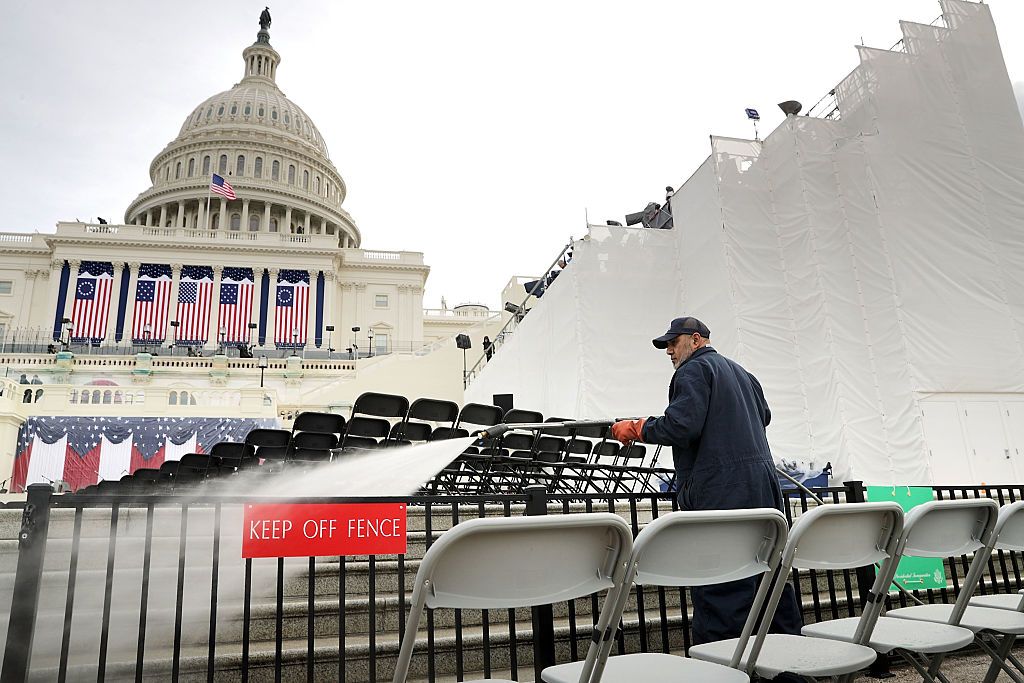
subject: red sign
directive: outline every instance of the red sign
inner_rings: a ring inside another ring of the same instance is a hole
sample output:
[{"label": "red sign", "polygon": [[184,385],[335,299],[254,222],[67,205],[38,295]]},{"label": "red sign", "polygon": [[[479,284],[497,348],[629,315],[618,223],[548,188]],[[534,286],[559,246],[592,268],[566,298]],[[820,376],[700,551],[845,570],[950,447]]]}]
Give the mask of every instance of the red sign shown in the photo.
[{"label": "red sign", "polygon": [[332,556],[347,555],[402,554],[406,552],[406,504],[396,503],[335,504],[254,504],[246,505],[243,519],[242,558]]}]

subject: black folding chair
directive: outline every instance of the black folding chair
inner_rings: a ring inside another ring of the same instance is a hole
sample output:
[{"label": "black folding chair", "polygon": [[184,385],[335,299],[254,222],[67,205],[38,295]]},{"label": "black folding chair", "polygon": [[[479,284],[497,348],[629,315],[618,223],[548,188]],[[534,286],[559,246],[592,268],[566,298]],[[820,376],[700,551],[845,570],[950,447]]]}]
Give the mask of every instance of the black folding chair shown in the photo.
[{"label": "black folding chair", "polygon": [[302,412],[294,420],[286,458],[289,462],[310,463],[330,462],[334,452],[339,446],[342,436],[346,430],[346,421],[344,417],[335,413]]},{"label": "black folding chair", "polygon": [[341,445],[342,450],[363,449],[375,448],[389,441],[392,423],[389,418],[404,422],[409,410],[409,401],[403,396],[373,392],[367,392],[360,395],[355,401]]}]

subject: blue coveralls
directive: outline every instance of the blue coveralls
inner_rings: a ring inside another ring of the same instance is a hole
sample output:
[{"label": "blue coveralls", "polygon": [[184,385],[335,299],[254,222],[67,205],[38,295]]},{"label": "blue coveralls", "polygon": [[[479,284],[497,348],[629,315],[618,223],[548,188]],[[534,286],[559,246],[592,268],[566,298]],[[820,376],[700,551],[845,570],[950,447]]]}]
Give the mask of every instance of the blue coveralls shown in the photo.
[{"label": "blue coveralls", "polygon": [[[765,434],[771,413],[758,380],[737,363],[722,356],[708,345],[695,351],[674,373],[669,390],[669,404],[663,416],[648,418],[643,430],[643,442],[672,446],[679,505],[682,510],[711,510],[767,507],[783,510],[784,501]],[[739,637],[756,592],[759,576],[742,580],[691,589],[694,613],[692,624],[694,644]],[[771,632],[800,634],[802,616],[792,587],[789,583],[783,593],[772,623]]]}]

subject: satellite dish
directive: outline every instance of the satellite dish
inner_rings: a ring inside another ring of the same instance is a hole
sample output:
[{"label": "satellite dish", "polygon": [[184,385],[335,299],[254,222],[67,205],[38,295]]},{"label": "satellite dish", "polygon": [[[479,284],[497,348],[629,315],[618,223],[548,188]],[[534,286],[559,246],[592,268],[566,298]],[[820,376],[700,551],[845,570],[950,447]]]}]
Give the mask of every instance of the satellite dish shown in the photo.
[{"label": "satellite dish", "polygon": [[788,116],[791,115],[795,116],[801,111],[802,105],[799,101],[789,100],[778,104],[779,108]]}]

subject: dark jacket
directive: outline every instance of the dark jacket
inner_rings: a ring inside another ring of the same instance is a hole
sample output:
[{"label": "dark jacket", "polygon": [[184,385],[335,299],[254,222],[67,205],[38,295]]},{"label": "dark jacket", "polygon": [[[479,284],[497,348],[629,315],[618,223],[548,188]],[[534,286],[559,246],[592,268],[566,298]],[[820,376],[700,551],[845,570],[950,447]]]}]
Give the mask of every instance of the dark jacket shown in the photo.
[{"label": "dark jacket", "polygon": [[696,351],[674,373],[669,390],[669,404],[663,416],[649,418],[643,429],[644,442],[672,446],[680,506],[684,509],[731,509],[761,507],[782,508],[783,501],[764,429],[771,420],[771,413],[758,380],[737,363],[717,353],[713,348],[706,346]]}]

